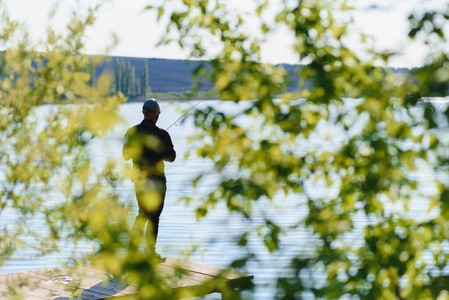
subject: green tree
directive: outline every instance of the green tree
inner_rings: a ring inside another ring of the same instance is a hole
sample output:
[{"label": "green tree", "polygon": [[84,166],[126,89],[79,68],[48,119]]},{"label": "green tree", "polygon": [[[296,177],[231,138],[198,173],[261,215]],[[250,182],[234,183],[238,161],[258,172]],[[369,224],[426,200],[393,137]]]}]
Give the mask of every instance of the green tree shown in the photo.
[{"label": "green tree", "polygon": [[91,58],[91,63],[89,64],[90,74],[90,79],[89,83],[91,87],[95,87],[96,85],[96,79],[97,81],[96,74],[96,67],[93,62],[94,58]]},{"label": "green tree", "polygon": [[[199,218],[204,216],[220,202],[226,203],[229,210],[240,213],[250,220],[253,203],[267,198],[274,202],[279,195],[303,195],[306,200],[298,200],[297,209],[306,215],[298,214],[297,226],[309,229],[317,240],[314,254],[299,253],[291,260],[289,276],[279,277],[276,297],[282,299],[297,299],[311,294],[318,298],[334,299],[351,295],[365,299],[395,299],[447,297],[445,269],[449,257],[444,245],[449,234],[447,227],[448,217],[449,183],[437,175],[448,171],[448,142],[441,137],[447,130],[445,122],[449,120],[449,108],[442,112],[436,112],[431,105],[423,106],[423,115],[412,112],[419,99],[418,94],[447,93],[448,78],[447,38],[443,29],[449,16],[449,10],[417,12],[408,18],[411,23],[410,38],[424,37],[434,51],[424,67],[413,76],[401,80],[385,67],[393,53],[376,51],[366,42],[363,61],[347,44],[351,21],[341,19],[350,9],[350,1],[305,0],[301,1],[280,1],[281,9],[274,14],[268,1],[258,1],[254,12],[249,14],[254,24],[259,24],[257,35],[245,30],[244,20],[249,18],[228,7],[226,2],[197,0],[173,6],[165,3],[147,8],[156,10],[160,19],[170,20],[162,44],[173,41],[173,31],[178,33],[177,43],[190,51],[192,59],[203,59],[210,40],[220,43],[222,49],[210,62],[212,66],[210,77],[221,99],[235,101],[252,100],[249,108],[236,116],[212,107],[196,110],[193,120],[201,132],[192,139],[203,144],[196,151],[197,155],[211,160],[221,176],[213,191],[202,199],[202,203],[196,210]],[[297,91],[285,93],[289,75],[283,68],[260,63],[260,47],[266,34],[275,34],[279,27],[286,28],[294,38],[294,48],[299,58],[310,62],[298,72],[300,78]],[[279,239],[293,230],[267,218],[263,226],[256,225],[241,235],[240,244],[245,247],[249,233],[259,234],[269,252],[276,252],[281,246]],[[417,197],[422,196],[415,175],[423,164],[428,168],[436,188],[434,194],[425,196],[430,204],[424,219],[410,219],[410,206]],[[338,128],[337,140],[328,129],[321,139],[333,142],[333,147],[315,146],[313,139],[324,128]],[[335,188],[338,192],[330,196],[323,196],[313,190],[314,185]],[[243,116],[263,125],[263,133],[258,126],[242,127],[238,120]],[[347,234],[361,232],[359,245],[346,239]],[[356,228],[354,219],[360,217],[368,221],[363,228]],[[237,165],[239,173],[229,176],[229,164]],[[233,265],[241,266],[251,257],[250,253]],[[366,35],[361,35],[361,41],[371,41]],[[201,185],[201,176],[193,183]]]},{"label": "green tree", "polygon": [[121,79],[120,86],[121,90],[125,95],[127,92],[127,82],[128,76],[126,66],[126,62],[123,60],[125,59],[120,59],[120,63],[119,66],[121,75]]},{"label": "green tree", "polygon": [[148,95],[148,83],[149,79],[148,66],[148,62],[146,61],[143,67],[142,72],[140,79],[140,96],[145,97],[149,96]]},{"label": "green tree", "polygon": [[117,93],[123,90],[121,88],[122,76],[122,71],[120,67],[120,60],[118,59],[115,60],[114,72],[115,78],[115,90]]},{"label": "green tree", "polygon": [[136,88],[135,71],[135,67],[133,66],[131,66],[130,72],[129,89],[129,96],[133,97],[136,96]]},{"label": "green tree", "polygon": [[135,78],[135,87],[134,85],[135,95],[137,97],[139,97],[141,92],[140,79],[141,78],[137,78],[136,80]]},{"label": "green tree", "polygon": [[124,90],[127,96],[128,95],[130,94],[130,90],[131,82],[130,83],[131,75],[131,65],[129,60],[127,60],[125,64],[125,73],[126,75],[124,77]]}]

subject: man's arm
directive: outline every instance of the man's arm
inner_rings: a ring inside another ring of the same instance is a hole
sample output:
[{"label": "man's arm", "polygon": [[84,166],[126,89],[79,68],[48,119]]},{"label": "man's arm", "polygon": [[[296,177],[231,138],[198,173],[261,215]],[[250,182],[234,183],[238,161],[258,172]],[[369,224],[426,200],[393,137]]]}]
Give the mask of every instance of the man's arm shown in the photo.
[{"label": "man's arm", "polygon": [[164,131],[164,141],[163,141],[165,145],[164,157],[163,160],[166,161],[171,162],[175,161],[176,157],[176,153],[174,149],[174,145],[173,144],[170,135],[167,133],[169,132]]},{"label": "man's arm", "polygon": [[128,160],[132,158],[132,153],[133,151],[129,144],[130,144],[130,134],[131,128],[130,130],[129,128],[124,137],[124,143],[122,153],[123,158],[126,160]]}]

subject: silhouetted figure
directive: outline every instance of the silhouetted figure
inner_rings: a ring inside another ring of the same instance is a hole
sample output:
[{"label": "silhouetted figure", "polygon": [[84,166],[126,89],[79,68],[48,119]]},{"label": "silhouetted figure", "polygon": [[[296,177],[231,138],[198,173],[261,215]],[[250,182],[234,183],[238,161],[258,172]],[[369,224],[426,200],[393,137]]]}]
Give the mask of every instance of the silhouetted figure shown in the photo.
[{"label": "silhouetted figure", "polygon": [[146,226],[146,238],[147,250],[154,254],[161,262],[165,261],[165,257],[160,256],[155,250],[158,233],[159,221],[163,209],[166,190],[166,178],[164,170],[164,161],[173,162],[177,156],[172,142],[168,132],[156,126],[157,121],[161,112],[159,104],[155,99],[147,99],[143,105],[142,112],[144,116],[144,120],[139,124],[129,129],[125,135],[123,151],[123,158],[126,160],[132,159],[133,163],[133,169],[132,180],[135,184],[137,201],[139,207],[139,211],[133,226],[130,244],[130,250],[134,250],[138,249]]}]

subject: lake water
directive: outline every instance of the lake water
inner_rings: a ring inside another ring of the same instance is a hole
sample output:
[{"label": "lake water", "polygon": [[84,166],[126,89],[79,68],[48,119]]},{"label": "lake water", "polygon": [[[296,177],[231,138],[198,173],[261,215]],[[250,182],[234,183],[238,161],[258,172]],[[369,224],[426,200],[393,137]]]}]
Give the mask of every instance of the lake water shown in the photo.
[{"label": "lake water", "polygon": [[[197,222],[192,206],[188,207],[183,203],[177,202],[180,197],[192,195],[191,181],[201,171],[210,170],[210,174],[196,190],[196,194],[203,194],[210,190],[219,177],[213,170],[210,162],[193,156],[187,160],[183,159],[185,153],[193,147],[185,139],[196,131],[192,123],[189,118],[187,122],[180,122],[169,129],[178,157],[174,163],[166,163],[166,171],[168,187],[164,211],[161,218],[158,241],[158,252],[169,257],[182,257],[182,251],[195,245],[199,245],[199,249],[188,260],[208,265],[223,268],[235,259],[244,256],[245,252],[235,245],[235,238],[244,231],[263,222],[265,217],[271,218],[283,226],[293,225],[308,213],[300,207],[304,200],[303,195],[293,195],[288,197],[278,196],[273,203],[263,200],[254,203],[252,223],[236,214],[229,213],[225,205],[220,205],[199,222]],[[269,254],[257,236],[250,236],[248,246],[257,257],[247,265],[246,272],[255,275],[256,288],[253,299],[272,299],[275,292],[276,278],[286,270],[291,258],[299,253],[308,254],[313,252],[315,239],[309,230],[298,228],[283,236],[280,250],[273,254]],[[130,126],[141,123],[141,103],[123,104],[120,111],[126,122],[120,125],[102,141],[97,141],[88,147],[95,164],[102,165],[109,156],[121,159],[123,136]],[[68,242],[63,248],[63,252],[41,258],[29,258],[30,253],[26,251],[19,251],[0,269],[0,273],[17,272],[58,266],[70,256],[74,247]],[[188,102],[160,102],[163,111],[157,125],[163,128],[167,128],[182,115],[182,110],[194,106],[198,101]],[[122,184],[123,201],[131,203],[135,214],[137,209],[134,194],[134,185],[129,181]],[[364,216],[356,216],[355,223],[357,228],[347,238],[357,245],[363,235],[362,227],[367,223]],[[238,105],[213,101],[203,101],[197,106],[218,105],[229,112],[241,110],[245,104]],[[427,202],[423,199],[417,199],[409,213],[419,219],[427,208]],[[435,187],[430,182],[424,165],[420,177],[423,190],[431,194]],[[15,217],[12,212],[8,214],[3,214],[0,225],[7,223]],[[92,244],[79,244],[79,251],[90,251]],[[207,295],[206,299],[221,299],[219,294]],[[321,189],[316,195],[330,192]]]}]

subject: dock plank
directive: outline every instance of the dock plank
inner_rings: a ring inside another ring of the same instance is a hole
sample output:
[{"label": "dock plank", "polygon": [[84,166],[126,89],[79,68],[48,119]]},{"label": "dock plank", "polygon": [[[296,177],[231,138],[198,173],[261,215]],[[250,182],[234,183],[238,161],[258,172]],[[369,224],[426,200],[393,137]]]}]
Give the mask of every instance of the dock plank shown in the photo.
[{"label": "dock plank", "polygon": [[168,265],[162,264],[159,266],[167,276],[169,278],[176,278],[177,276],[181,276],[192,281],[192,283],[201,283],[205,282],[214,278],[214,277],[209,275],[193,272],[191,270],[181,269],[182,274],[178,274],[177,270],[175,267]]},{"label": "dock plank", "polygon": [[52,286],[49,286],[46,281],[41,279],[30,276],[28,272],[24,272],[22,273],[13,273],[0,276],[0,290],[2,291],[1,295],[7,298],[6,296],[8,293],[8,285],[12,288],[16,287],[15,292],[19,294],[22,294],[25,299],[53,299],[59,297],[68,297],[72,294],[68,291],[64,290],[56,289]]},{"label": "dock plank", "polygon": [[30,271],[30,275],[36,277],[48,280],[53,280],[53,278],[57,278],[63,276],[69,276],[72,285],[78,285],[81,289],[86,290],[93,291],[103,296],[123,295],[127,295],[131,293],[135,293],[136,289],[134,286],[125,284],[112,279],[111,276],[99,270],[90,267],[83,266],[76,269],[70,268],[61,268],[42,270]]},{"label": "dock plank", "polygon": [[[34,290],[30,293],[22,289],[21,294],[20,292],[21,297],[26,299],[29,300],[45,300],[49,299],[48,297],[40,296],[34,294]],[[0,288],[0,299],[9,299],[10,297],[9,293],[7,289]]]},{"label": "dock plank", "polygon": [[228,280],[232,280],[246,278],[253,279],[254,277],[253,275],[242,273],[236,271],[224,269],[219,268],[205,265],[191,262],[183,260],[171,258],[167,258],[167,260],[165,264],[173,267],[177,267],[186,270],[190,271],[193,273],[201,274],[213,277],[221,276]]},{"label": "dock plank", "polygon": [[[101,270],[96,269],[89,265],[74,268],[69,267],[38,270],[0,275],[0,298],[8,292],[8,285],[15,285],[21,287],[24,299],[29,300],[54,299],[69,299],[75,287],[79,288],[80,298],[73,298],[80,300],[114,298],[123,298],[127,296],[135,295],[137,291],[137,287],[131,284],[122,283],[112,277],[108,274]],[[166,278],[166,282],[170,289],[188,289],[202,293],[205,289],[198,289],[203,283],[208,282],[219,276],[227,282],[231,283],[238,280],[246,280],[254,278],[253,275],[241,273],[177,259],[167,257],[167,261],[157,266],[159,270]],[[206,293],[219,292],[213,288],[206,291]]]},{"label": "dock plank", "polygon": [[[48,271],[47,274],[42,272],[33,271],[29,273],[30,277],[33,277],[44,281],[47,285],[51,285],[52,289],[59,292],[71,291],[67,288],[76,286],[80,288],[82,299],[86,298],[89,299],[102,299],[109,296],[116,294],[117,290],[108,286],[103,286],[103,281],[95,278],[86,277],[84,278],[77,278],[76,274],[69,276],[70,281],[65,284],[55,282],[54,278],[62,277],[63,275],[48,276]],[[54,274],[63,274],[58,272]]]}]

